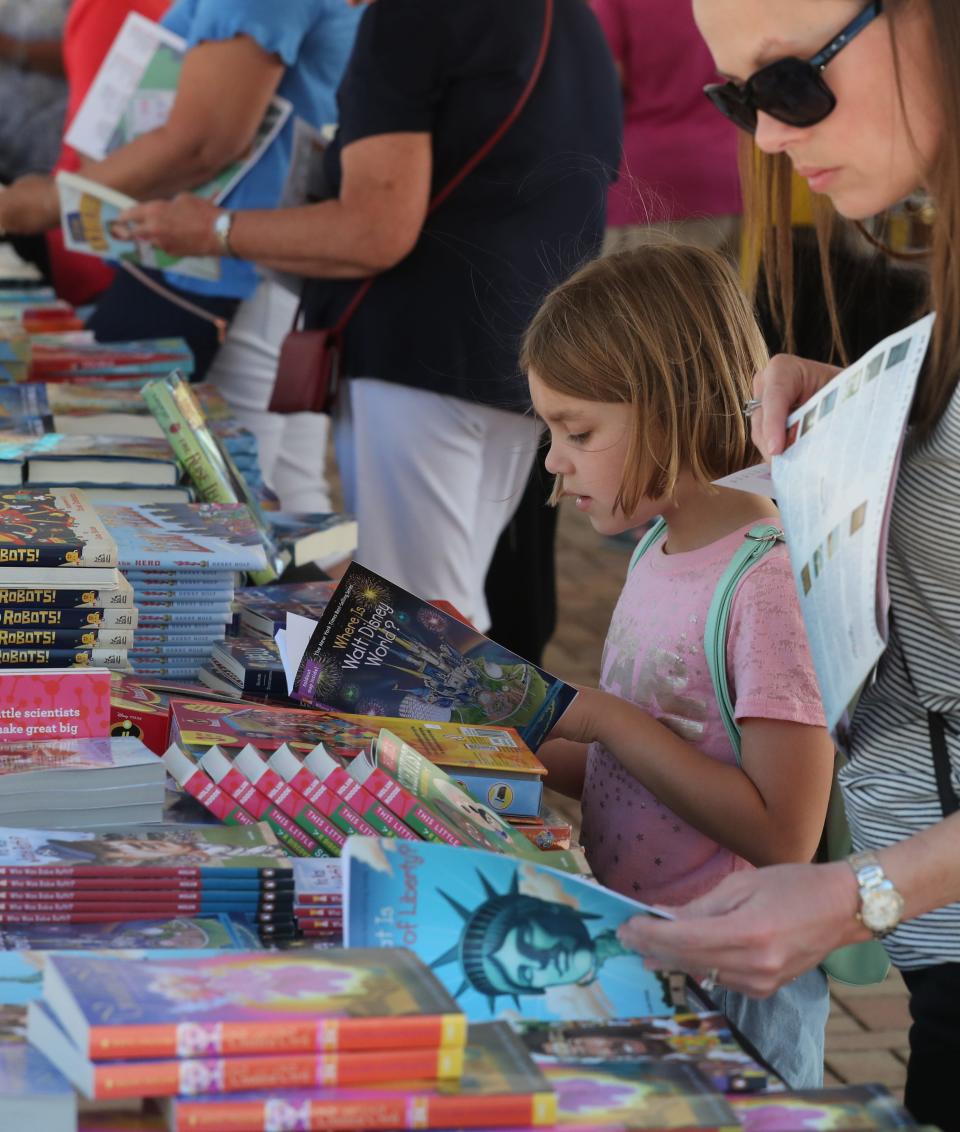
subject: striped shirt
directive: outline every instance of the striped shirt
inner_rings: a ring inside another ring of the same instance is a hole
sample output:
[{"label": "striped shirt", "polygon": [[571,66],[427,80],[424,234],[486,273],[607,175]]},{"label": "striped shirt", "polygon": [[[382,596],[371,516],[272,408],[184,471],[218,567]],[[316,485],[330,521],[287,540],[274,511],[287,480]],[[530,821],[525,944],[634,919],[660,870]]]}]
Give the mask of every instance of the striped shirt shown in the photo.
[{"label": "striped shirt", "polygon": [[[840,776],[855,849],[880,848],[902,840],[938,822],[943,817],[935,779],[926,712],[930,710],[944,714],[953,789],[960,796],[960,386],[928,440],[907,447],[896,487],[891,520],[887,565],[892,611],[891,635],[874,683],[864,693],[854,715],[850,748],[851,759]],[[904,923],[884,941],[895,964],[907,969],[960,960],[960,903],[954,903]]]}]

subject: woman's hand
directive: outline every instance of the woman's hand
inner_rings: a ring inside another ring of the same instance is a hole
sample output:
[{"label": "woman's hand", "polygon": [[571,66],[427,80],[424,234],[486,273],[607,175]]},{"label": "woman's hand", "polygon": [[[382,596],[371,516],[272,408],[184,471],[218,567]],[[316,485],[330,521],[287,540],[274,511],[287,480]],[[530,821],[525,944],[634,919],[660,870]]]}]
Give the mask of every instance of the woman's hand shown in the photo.
[{"label": "woman's hand", "polygon": [[621,942],[646,956],[646,966],[653,969],[684,970],[698,978],[709,974],[728,988],[759,997],[766,996],[814,966],[835,948],[871,938],[857,918],[857,889],[855,876],[846,861],[821,865],[788,865],[736,872],[703,897],[673,910],[677,919],[669,921],[643,916],[632,918],[617,931]]},{"label": "woman's hand", "polygon": [[754,396],[761,404],[751,417],[751,428],[753,440],[766,461],[772,456],[783,452],[785,445],[786,420],[790,412],[806,401],[838,373],[841,368],[790,355],[780,354],[773,357],[767,366],[754,377]]},{"label": "woman's hand", "polygon": [[6,233],[27,235],[42,233],[59,225],[59,195],[54,179],[46,175],[31,174],[19,178],[0,193],[0,230]]},{"label": "woman's hand", "polygon": [[131,239],[151,244],[174,256],[219,256],[223,253],[212,227],[221,209],[206,199],[187,193],[181,193],[171,201],[154,201],[134,206],[122,213],[118,221],[125,226]]}]

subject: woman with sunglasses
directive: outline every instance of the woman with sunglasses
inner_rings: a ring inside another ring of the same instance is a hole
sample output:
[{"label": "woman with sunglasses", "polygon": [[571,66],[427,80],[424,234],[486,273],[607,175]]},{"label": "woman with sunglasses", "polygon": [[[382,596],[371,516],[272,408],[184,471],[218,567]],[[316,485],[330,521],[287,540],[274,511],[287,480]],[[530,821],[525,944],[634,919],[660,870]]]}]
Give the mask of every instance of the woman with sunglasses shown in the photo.
[{"label": "woman with sunglasses", "polygon": [[[659,965],[704,972],[736,990],[763,996],[802,973],[838,946],[881,936],[911,991],[912,1030],[905,1102],[915,1118],[946,1130],[960,1128],[953,1073],[960,1062],[960,813],[956,812],[960,765],[960,267],[960,236],[960,5],[954,0],[888,0],[864,5],[856,0],[694,0],[695,16],[725,81],[706,89],[718,109],[754,136],[758,153],[747,195],[747,217],[768,239],[768,281],[773,295],[789,296],[789,256],[776,257],[776,232],[788,232],[790,170],[805,178],[829,213],[857,222],[881,213],[922,187],[938,207],[931,234],[928,308],[938,312],[931,352],[913,404],[910,432],[896,487],[887,560],[892,608],[891,636],[873,684],[864,691],[853,719],[850,760],[841,777],[855,849],[854,858],[829,864],[774,867],[734,875],[704,898],[687,905],[674,923],[636,919],[621,936]],[[783,450],[786,415],[834,375],[836,368],[781,354],[755,378],[754,438],[766,456]]]}]

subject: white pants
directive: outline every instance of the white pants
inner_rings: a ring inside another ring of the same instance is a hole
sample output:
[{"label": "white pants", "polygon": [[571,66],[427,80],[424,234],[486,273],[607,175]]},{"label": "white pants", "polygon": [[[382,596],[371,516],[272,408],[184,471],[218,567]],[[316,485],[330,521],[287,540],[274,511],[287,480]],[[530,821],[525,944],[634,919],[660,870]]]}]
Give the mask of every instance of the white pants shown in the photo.
[{"label": "white pants", "polygon": [[358,562],[421,598],[447,600],[484,632],[491,622],[484,595],[485,578],[498,538],[521,500],[536,450],[538,430],[533,417],[467,402],[453,397],[369,378],[352,378],[343,384],[334,417],[334,442],[347,509],[357,515],[359,530]]},{"label": "white pants", "polygon": [[297,297],[275,282],[262,280],[254,294],[240,305],[226,340],[217,355],[206,379],[217,385],[236,414],[237,420],[257,437],[264,482],[278,495],[283,511],[308,512],[328,512],[332,510],[329,487],[326,476],[326,454],[329,430],[329,417],[317,413],[276,414],[266,412],[275,379],[280,346],[291,326],[298,302]]}]

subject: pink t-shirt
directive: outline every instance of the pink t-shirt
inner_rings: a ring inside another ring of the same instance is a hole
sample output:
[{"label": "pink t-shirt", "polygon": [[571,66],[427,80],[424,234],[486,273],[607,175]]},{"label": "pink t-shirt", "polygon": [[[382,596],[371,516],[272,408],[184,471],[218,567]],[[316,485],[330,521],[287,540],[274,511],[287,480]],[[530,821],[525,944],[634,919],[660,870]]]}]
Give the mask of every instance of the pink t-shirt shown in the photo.
[{"label": "pink t-shirt", "polygon": [[618,181],[609,192],[607,221],[609,225],[647,224],[694,217],[732,215],[742,211],[737,168],[737,130],[704,97],[702,86],[717,79],[716,66],[693,20],[691,5],[673,0],[593,0],[593,6],[624,77],[624,156]]},{"label": "pink t-shirt", "polygon": [[[704,625],[717,583],[754,522],[709,545],[689,552],[665,555],[662,540],[647,552],[630,573],[613,614],[603,653],[601,688],[637,704],[709,756],[735,766],[736,758],[721,718],[704,652]],[[589,749],[583,800],[583,843],[593,871],[603,885],[649,903],[682,904],[710,890],[728,873],[752,866],[677,817],[597,743]],[[737,719],[755,717],[823,726],[824,718],[786,549],[781,543],[766,555],[743,576],[733,598],[727,641],[727,672]]]}]

